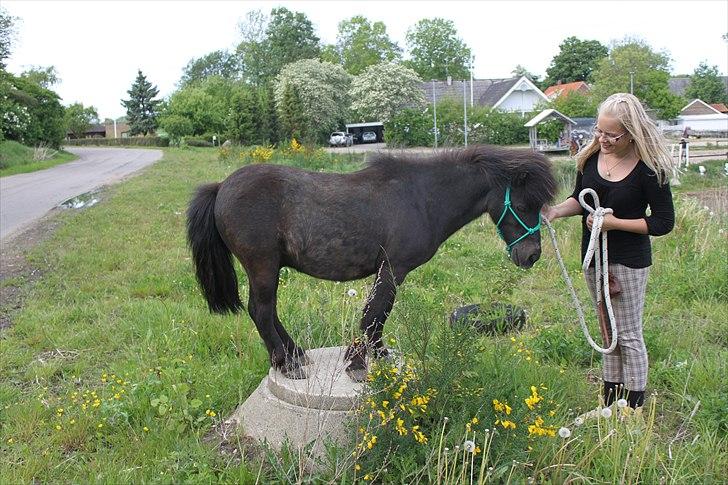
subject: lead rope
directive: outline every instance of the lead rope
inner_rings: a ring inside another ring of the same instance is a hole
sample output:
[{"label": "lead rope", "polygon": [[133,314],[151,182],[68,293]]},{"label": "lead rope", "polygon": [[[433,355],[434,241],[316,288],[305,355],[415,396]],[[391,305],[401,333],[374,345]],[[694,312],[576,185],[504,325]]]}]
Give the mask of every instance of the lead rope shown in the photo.
[{"label": "lead rope", "polygon": [[[607,348],[602,348],[593,340],[587,327],[583,309],[567,271],[559,250],[554,229],[546,218],[542,217],[543,221],[548,229],[558,262],[564,279],[569,289],[574,305],[576,309],[582,330],[586,338],[593,349],[606,355],[613,351],[617,343],[617,330],[609,293],[609,283],[607,243],[607,232],[600,233],[605,214],[612,213],[612,209],[600,207],[599,197],[593,189],[587,188],[580,191],[579,198],[580,205],[594,216],[589,243],[582,267],[583,271],[587,270],[599,245],[599,234],[601,233],[601,250],[602,258],[595,259],[595,288],[599,289],[599,280],[601,275],[602,283],[602,291],[596,291],[597,307],[599,307],[603,294],[612,332],[611,345]],[[591,207],[583,198],[588,194],[593,197],[595,207]]]}]

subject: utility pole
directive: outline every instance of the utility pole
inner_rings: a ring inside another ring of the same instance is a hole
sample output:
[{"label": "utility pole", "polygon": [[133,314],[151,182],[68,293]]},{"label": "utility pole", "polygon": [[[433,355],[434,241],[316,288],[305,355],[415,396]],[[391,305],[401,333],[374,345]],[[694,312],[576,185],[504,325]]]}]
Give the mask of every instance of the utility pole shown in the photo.
[{"label": "utility pole", "polygon": [[470,74],[470,103],[471,109],[473,106],[473,72],[474,56],[471,56],[470,65],[470,70],[469,68]]},{"label": "utility pole", "polygon": [[432,80],[433,103],[434,123],[434,148],[438,148],[437,120],[436,105],[435,83],[435,81],[433,78]]},{"label": "utility pole", "polygon": [[468,137],[467,114],[467,109],[466,86],[466,80],[463,80],[463,97],[464,119],[464,144],[466,148],[468,145]]},{"label": "utility pole", "polygon": [[629,72],[630,76],[630,94],[633,94],[634,82],[634,72],[632,71]]}]

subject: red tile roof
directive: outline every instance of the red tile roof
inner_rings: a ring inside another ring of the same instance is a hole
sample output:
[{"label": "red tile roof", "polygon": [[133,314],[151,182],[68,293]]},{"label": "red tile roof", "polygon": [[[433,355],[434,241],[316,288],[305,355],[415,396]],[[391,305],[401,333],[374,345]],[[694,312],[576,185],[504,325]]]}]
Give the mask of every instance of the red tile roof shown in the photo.
[{"label": "red tile roof", "polygon": [[728,107],[723,103],[714,103],[709,105],[711,106],[711,107],[722,113],[728,113]]},{"label": "red tile roof", "polygon": [[548,87],[544,92],[545,95],[550,98],[555,98],[567,94],[571,92],[580,92],[584,93],[590,90],[589,86],[583,81],[579,81],[570,83],[563,84],[559,84]]}]

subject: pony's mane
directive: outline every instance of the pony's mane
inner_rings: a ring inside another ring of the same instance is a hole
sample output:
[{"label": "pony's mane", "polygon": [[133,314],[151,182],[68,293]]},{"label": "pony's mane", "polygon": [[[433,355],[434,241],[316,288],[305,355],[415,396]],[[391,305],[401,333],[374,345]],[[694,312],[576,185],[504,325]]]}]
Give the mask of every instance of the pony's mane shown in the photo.
[{"label": "pony's mane", "polygon": [[540,206],[553,200],[557,192],[557,184],[552,171],[552,164],[548,158],[529,149],[510,149],[487,145],[473,145],[466,148],[453,148],[426,155],[406,153],[376,152],[369,157],[366,170],[373,170],[385,176],[390,176],[424,169],[426,167],[461,166],[476,165],[486,178],[488,185],[494,188],[503,188],[509,184],[514,187],[523,185],[525,189],[524,194],[527,204],[532,207]]}]

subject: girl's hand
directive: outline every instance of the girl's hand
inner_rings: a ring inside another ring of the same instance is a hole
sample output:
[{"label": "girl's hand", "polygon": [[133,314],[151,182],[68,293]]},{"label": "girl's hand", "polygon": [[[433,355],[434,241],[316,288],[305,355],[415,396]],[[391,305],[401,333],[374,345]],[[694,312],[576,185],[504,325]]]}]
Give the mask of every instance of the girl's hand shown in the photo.
[{"label": "girl's hand", "polygon": [[549,222],[551,222],[558,217],[558,214],[556,208],[547,204],[546,204],[542,207],[541,211],[541,215]]},{"label": "girl's hand", "polygon": [[[613,229],[617,228],[617,224],[618,220],[613,214],[605,214],[602,223],[601,232],[606,232]],[[586,224],[589,230],[592,231],[593,221],[593,214],[589,214],[586,220]]]}]

